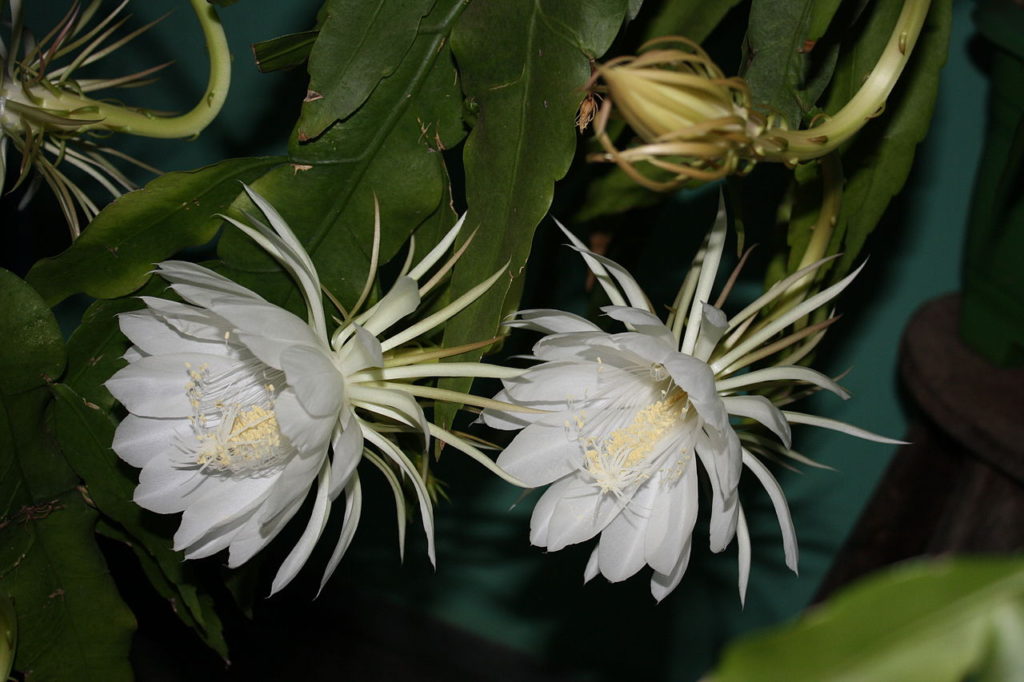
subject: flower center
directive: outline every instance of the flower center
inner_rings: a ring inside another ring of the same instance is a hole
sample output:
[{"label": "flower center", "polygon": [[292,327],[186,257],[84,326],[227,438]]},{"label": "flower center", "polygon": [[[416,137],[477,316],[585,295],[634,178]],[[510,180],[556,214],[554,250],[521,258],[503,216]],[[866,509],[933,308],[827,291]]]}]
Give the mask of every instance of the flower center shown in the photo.
[{"label": "flower center", "polygon": [[185,448],[189,452],[194,452],[194,463],[202,469],[217,472],[244,473],[266,470],[282,464],[291,451],[281,434],[274,407],[275,381],[280,384],[284,379],[283,373],[251,360],[220,374],[213,374],[205,363],[196,369],[186,362],[190,380],[185,386],[194,413],[190,419],[198,448]]},{"label": "flower center", "polygon": [[[617,495],[649,478],[659,464],[659,453],[656,448],[668,429],[677,424],[685,407],[685,393],[678,390],[636,412],[631,422],[602,438],[589,437],[584,443],[584,467],[601,491]],[[684,404],[683,409],[678,406],[681,400]]]}]

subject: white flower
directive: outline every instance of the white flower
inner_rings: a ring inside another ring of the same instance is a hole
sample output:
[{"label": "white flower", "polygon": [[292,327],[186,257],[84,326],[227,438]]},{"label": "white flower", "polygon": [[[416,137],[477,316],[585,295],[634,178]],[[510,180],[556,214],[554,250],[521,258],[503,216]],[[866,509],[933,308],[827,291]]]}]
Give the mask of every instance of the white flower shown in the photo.
[{"label": "white flower", "polygon": [[[751,451],[769,451],[801,458],[790,449],[790,423],[812,424],[883,442],[894,442],[832,420],[782,410],[762,393],[788,382],[806,383],[848,397],[834,381],[814,370],[794,364],[818,342],[826,325],[813,325],[777,341],[780,332],[837,296],[857,273],[804,301],[797,300],[786,310],[757,323],[755,315],[826,261],[818,262],[780,282],[731,319],[709,301],[726,235],[724,208],[682,286],[666,324],[656,317],[641,288],[622,266],[589,251],[563,228],[613,302],[602,311],[626,327],[623,333],[608,333],[579,316],[555,310],[523,310],[509,325],[545,332],[532,351],[540,363],[517,377],[504,380],[504,389],[494,399],[547,412],[528,414],[486,409],[482,420],[496,429],[522,429],[498,459],[498,465],[531,487],[549,486],[536,503],[531,520],[531,543],[553,551],[600,536],[584,574],[588,581],[599,573],[612,582],[627,579],[646,565],[652,566],[651,592],[660,601],[677,586],[688,564],[698,508],[698,479],[705,479],[711,491],[710,548],[720,553],[736,536],[739,550],[741,600],[745,592],[750,560],[749,537],[737,486],[745,465],[769,493],[781,526],[787,566],[797,570],[797,542],[784,494],[773,476]],[[738,373],[766,355],[792,346],[785,364]],[[732,418],[752,419],[768,428],[779,442],[742,430]]]},{"label": "white flower", "polygon": [[[434,561],[432,508],[423,478],[388,435],[398,429],[419,432],[425,449],[432,434],[496,470],[492,463],[471,445],[426,420],[415,396],[465,400],[486,406],[492,403],[405,382],[429,376],[512,376],[519,371],[467,363],[437,363],[437,359],[466,350],[401,352],[399,346],[438,326],[474,300],[502,274],[502,270],[436,314],[380,340],[379,336],[416,310],[421,297],[455,261],[454,257],[422,288],[417,283],[451,246],[462,225],[461,220],[423,260],[400,278],[376,305],[350,318],[329,337],[317,271],[296,237],[274,208],[246,187],[248,194],[270,222],[270,227],[249,216],[254,227],[229,219],[280,261],[301,286],[310,319],[306,322],[203,266],[167,260],[156,270],[187,303],[144,297],[145,309],[120,315],[120,327],[133,344],[125,356],[129,363],[107,382],[107,387],[129,412],[116,431],[113,448],[124,461],[143,470],[133,498],[143,507],[159,513],[184,512],[173,543],[188,558],[204,557],[228,548],[230,567],[240,566],[273,539],[300,508],[315,480],[316,495],[308,525],[273,580],[272,593],[284,587],[305,563],[324,530],[333,500],[346,491],[345,519],[321,585],[329,578],[352,538],[361,510],[361,491],[356,467],[364,455],[386,474],[398,500],[400,539],[404,539],[404,502],[400,478],[410,480],[416,492],[430,557]],[[374,263],[357,311],[371,289],[376,263],[376,238]]]}]

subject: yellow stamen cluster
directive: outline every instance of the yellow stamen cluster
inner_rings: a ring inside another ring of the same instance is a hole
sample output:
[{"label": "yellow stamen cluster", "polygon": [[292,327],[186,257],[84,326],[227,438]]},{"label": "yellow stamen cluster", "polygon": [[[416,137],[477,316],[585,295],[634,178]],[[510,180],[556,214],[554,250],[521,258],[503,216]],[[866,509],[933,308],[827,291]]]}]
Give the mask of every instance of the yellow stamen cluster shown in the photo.
[{"label": "yellow stamen cluster", "polygon": [[629,425],[614,431],[601,441],[591,438],[584,445],[585,468],[601,491],[621,494],[627,488],[649,478],[655,467],[651,455],[669,428],[678,422],[681,412],[676,405],[680,399],[674,396],[654,403],[638,411]]}]

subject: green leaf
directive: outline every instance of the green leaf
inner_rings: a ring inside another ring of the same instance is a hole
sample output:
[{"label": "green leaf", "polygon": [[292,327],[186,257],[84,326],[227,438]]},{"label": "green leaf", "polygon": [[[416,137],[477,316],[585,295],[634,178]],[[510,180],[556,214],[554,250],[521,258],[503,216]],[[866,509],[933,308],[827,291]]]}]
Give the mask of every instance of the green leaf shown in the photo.
[{"label": "green leaf", "polygon": [[314,43],[318,35],[318,31],[312,30],[286,35],[253,44],[252,48],[257,67],[262,73],[266,73],[298,67],[305,63],[308,59]]},{"label": "green leaf", "polygon": [[[868,236],[879,222],[892,197],[902,189],[910,172],[916,147],[928,131],[937,94],[940,72],[946,60],[951,24],[951,0],[935,0],[910,61],[888,102],[885,113],[862,129],[843,153],[843,164],[846,181],[837,227],[829,247],[829,253],[844,252],[831,274],[836,280],[847,272],[856,260]],[[850,53],[843,56],[838,65],[825,108],[828,113],[833,113],[852,97],[877,59],[902,6],[902,0],[881,0],[875,3],[861,38]]]},{"label": "green leaf", "polygon": [[[159,592],[170,600],[169,605],[183,622],[192,627],[203,640],[223,657],[227,658],[227,647],[222,634],[220,620],[212,609],[212,599],[197,589],[195,575],[180,553],[172,550],[171,539],[178,520],[174,517],[153,514],[144,510],[132,501],[135,483],[133,470],[121,461],[110,448],[116,424],[110,415],[84,399],[67,385],[55,384],[52,388],[56,398],[54,414],[55,431],[67,461],[84,481],[91,500],[106,517],[118,525],[113,528],[123,532],[125,539],[142,561],[143,569]],[[116,531],[108,529],[107,534],[117,537]]]},{"label": "green leaf", "polygon": [[[517,301],[522,285],[522,272],[536,228],[551,204],[554,183],[567,172],[576,148],[575,116],[583,94],[580,88],[590,76],[589,60],[604,53],[617,32],[628,10],[624,0],[541,0],[525,5],[517,0],[497,0],[469,5],[451,37],[467,97],[477,105],[477,121],[465,144],[463,155],[467,181],[468,229],[480,229],[468,255],[457,264],[452,279],[453,296],[469,290],[508,262],[511,276],[503,279],[446,327],[445,344],[451,346],[492,337],[504,313]],[[466,386],[468,382],[448,382],[454,386]]]},{"label": "green leaf", "polygon": [[[915,562],[884,571],[848,587],[794,623],[744,637],[729,647],[711,679],[715,682],[743,681],[762,678],[768,669],[773,679],[790,681],[919,680],[959,682],[972,673],[983,672],[986,679],[1010,679],[1021,671],[1020,627],[1024,622],[1024,562],[1019,558],[974,558]],[[1011,677],[998,676],[1012,670]]]},{"label": "green leaf", "polygon": [[53,305],[75,293],[83,292],[98,298],[110,298],[130,293],[146,282],[154,264],[171,256],[183,248],[206,243],[213,237],[221,222],[214,214],[225,210],[239,192],[238,181],[250,181],[283,161],[279,157],[264,157],[227,160],[195,171],[169,173],[150,182],[144,189],[123,195],[104,209],[69,249],[55,257],[42,259],[29,272],[27,279],[40,293],[48,305]]},{"label": "green leaf", "polygon": [[322,10],[323,25],[309,56],[309,91],[303,105],[298,125],[298,139],[305,140],[316,138],[335,121],[347,118],[363,104],[382,80],[394,74],[419,33],[420,23],[435,4],[435,0],[408,0],[398,3],[381,0],[327,0]]},{"label": "green leaf", "polygon": [[[311,142],[300,142],[299,127],[294,130],[290,148],[292,165],[276,169],[252,183],[254,189],[268,199],[286,219],[308,250],[319,272],[323,284],[343,302],[350,305],[361,291],[367,274],[372,237],[374,196],[379,200],[382,226],[381,263],[390,259],[418,226],[441,218],[453,224],[448,177],[440,151],[459,142],[463,137],[461,96],[448,45],[448,33],[465,4],[460,0],[441,0],[420,24],[419,31],[394,73],[379,84],[359,110]],[[218,253],[234,274],[251,273],[241,278],[271,300],[286,307],[296,305],[299,291],[284,278],[266,282],[265,275],[281,272],[277,264],[237,230],[227,230],[218,246]],[[232,212],[252,208],[240,197]]]},{"label": "green leaf", "polygon": [[661,4],[661,10],[652,20],[645,31],[645,40],[668,35],[681,35],[699,44],[703,42],[718,25],[730,10],[739,3],[739,0],[718,0],[711,2],[704,0],[670,0]]},{"label": "green leaf", "polygon": [[811,111],[830,80],[838,56],[837,45],[813,48],[815,42],[823,35],[842,0],[753,0],[751,7],[745,45],[746,59],[743,75],[750,87],[755,105],[781,115],[790,127],[798,127],[807,113]]},{"label": "green leaf", "polygon": [[132,679],[128,658],[135,621],[121,600],[95,542],[93,531],[97,516],[76,488],[79,480],[54,448],[44,417],[52,400],[46,384],[61,372],[65,361],[63,344],[54,318],[39,295],[13,274],[0,270],[0,336],[15,340],[0,357],[0,584],[5,594],[14,599],[18,624],[18,647],[14,666],[29,678],[47,681],[111,681]]}]

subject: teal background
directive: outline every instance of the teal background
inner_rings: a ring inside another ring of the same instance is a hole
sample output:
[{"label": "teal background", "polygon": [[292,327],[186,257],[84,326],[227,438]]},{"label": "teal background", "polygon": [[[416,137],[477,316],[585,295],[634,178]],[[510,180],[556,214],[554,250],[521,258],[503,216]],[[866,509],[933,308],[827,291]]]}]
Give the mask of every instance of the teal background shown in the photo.
[{"label": "teal background", "polygon": [[[643,576],[620,585],[580,585],[589,548],[571,548],[549,557],[528,546],[527,529],[532,499],[510,510],[519,493],[446,454],[439,469],[453,501],[438,508],[438,568],[426,566],[416,528],[411,526],[406,566],[399,566],[394,544],[393,507],[382,484],[368,481],[369,506],[355,544],[334,581],[394,600],[517,650],[573,676],[601,679],[632,671],[645,678],[692,679],[712,664],[717,647],[736,634],[794,616],[809,601],[895,449],[805,427],[796,433],[795,448],[836,469],[778,473],[791,503],[801,544],[800,577],[785,570],[777,525],[764,492],[750,487],[746,496],[754,544],[754,564],[744,609],[736,596],[735,548],[718,557],[698,549],[682,586],[661,605],[654,604]],[[911,180],[872,239],[868,267],[839,304],[846,316],[833,328],[823,369],[833,375],[851,369],[843,382],[855,396],[845,403],[830,395],[816,398],[808,410],[898,438],[905,432],[905,411],[898,394],[897,361],[900,333],[913,312],[924,301],[959,287],[961,246],[972,181],[984,135],[986,78],[969,57],[971,2],[955,1],[952,42],[931,131],[918,152]],[[289,122],[295,119],[305,85],[301,71],[261,75],[254,68],[248,44],[311,26],[319,2],[245,0],[220,11],[234,54],[232,93],[219,119],[196,141],[128,141],[121,147],[166,171],[192,168],[228,157],[284,152]],[[129,7],[141,23],[175,9],[150,35],[118,53],[106,68],[121,73],[127,64],[146,66],[174,59],[157,85],[123,93],[122,99],[162,109],[188,110],[205,86],[206,64],[198,27],[184,2],[135,2]],[[686,196],[666,205],[659,220],[674,224],[685,218]],[[275,599],[308,600],[312,592],[300,583]],[[343,593],[330,587],[320,599],[328,601]]]}]

